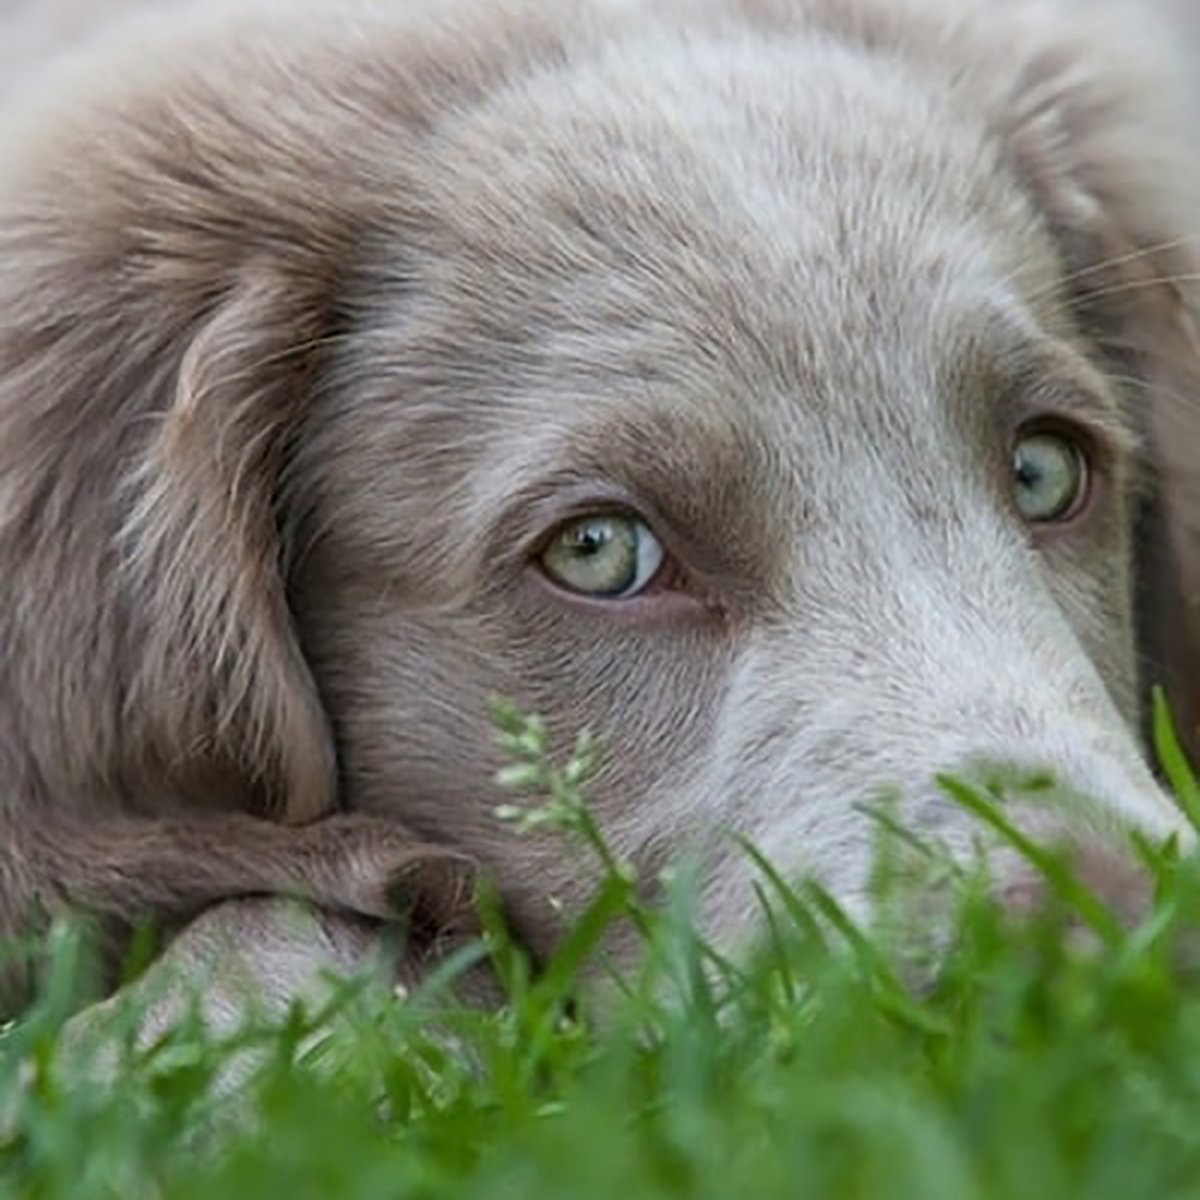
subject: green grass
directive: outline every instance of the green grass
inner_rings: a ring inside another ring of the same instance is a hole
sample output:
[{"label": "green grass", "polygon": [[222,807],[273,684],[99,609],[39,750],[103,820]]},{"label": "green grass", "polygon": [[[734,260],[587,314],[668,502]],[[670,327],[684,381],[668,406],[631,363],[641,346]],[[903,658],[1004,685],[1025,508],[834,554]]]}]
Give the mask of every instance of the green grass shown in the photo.
[{"label": "green grass", "polygon": [[[629,872],[610,857],[580,798],[593,750],[588,745],[561,771],[549,766],[541,728],[501,713],[502,737],[516,761],[507,781],[547,798],[545,805],[506,812],[537,836],[565,836],[606,863],[607,881],[556,961],[537,979],[493,919],[481,952],[490,955],[508,990],[509,1003],[493,1014],[455,1009],[443,978],[400,1005],[365,984],[342,986],[330,1006],[221,1040],[187,1022],[148,1049],[135,1049],[124,1025],[112,1033],[124,1059],[116,1086],[87,1082],[58,1039],[79,974],[78,942],[62,935],[50,953],[41,1002],[0,1041],[0,1196],[64,1199],[477,1197],[481,1200],[627,1200],[650,1197],[968,1200],[973,1197],[1126,1199],[1200,1195],[1200,999],[1197,995],[1200,871],[1167,849],[1140,847],[1157,884],[1155,908],[1136,930],[1119,930],[1055,857],[1035,853],[1061,903],[1024,927],[1003,921],[973,874],[957,871],[894,831],[881,842],[881,891],[894,920],[860,931],[817,888],[791,890],[762,862],[765,937],[761,952],[736,969],[711,952],[690,929],[685,876],[655,910],[636,902]],[[571,1004],[577,973],[612,920],[634,920],[646,948],[606,1022],[590,1025]],[[905,914],[911,876],[895,863],[925,859],[919,875],[954,899],[954,937],[934,981],[921,967]],[[263,1064],[232,1097],[213,1088],[222,1065],[249,1043],[263,1051]],[[1196,788],[1160,714],[1159,748],[1184,805],[1195,808]],[[964,791],[956,798],[1006,837],[1015,838],[987,797]],[[1078,949],[1064,931],[1072,919],[1098,932],[1095,950]]]}]

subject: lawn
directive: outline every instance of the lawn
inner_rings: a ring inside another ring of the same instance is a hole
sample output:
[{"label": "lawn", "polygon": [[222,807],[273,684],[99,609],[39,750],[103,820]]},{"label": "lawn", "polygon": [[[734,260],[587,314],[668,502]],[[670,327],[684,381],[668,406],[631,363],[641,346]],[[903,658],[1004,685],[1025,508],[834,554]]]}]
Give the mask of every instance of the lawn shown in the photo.
[{"label": "lawn", "polygon": [[[137,1014],[119,1014],[112,1036],[122,1058],[117,1085],[91,1081],[58,1038],[78,988],[79,941],[63,929],[50,952],[41,1002],[0,1041],[0,1195],[50,1200],[424,1198],[632,1200],[653,1197],[968,1200],[973,1197],[1120,1200],[1200,1195],[1200,871],[1167,848],[1137,847],[1157,881],[1155,909],[1137,929],[1119,930],[1054,857],[1037,857],[1061,902],[1023,926],[1004,920],[984,895],[981,879],[911,845],[881,822],[882,844],[900,840],[925,877],[953,897],[956,936],[933,974],[917,958],[905,914],[911,873],[881,870],[882,909],[897,916],[869,933],[853,928],[819,889],[789,889],[762,864],[765,936],[759,953],[735,966],[719,958],[692,932],[684,875],[659,908],[639,904],[622,865],[607,858],[607,881],[556,961],[536,979],[494,918],[475,954],[490,956],[505,985],[509,1003],[486,1015],[454,1006],[451,968],[402,1004],[365,982],[342,985],[328,1006],[219,1039],[188,1021],[149,1047],[136,1048],[128,1033]],[[543,798],[505,814],[529,826],[529,836],[563,836],[581,853],[608,855],[582,803],[587,754],[553,770],[535,728],[510,726],[506,736],[518,759],[507,781]],[[635,921],[646,947],[602,1023],[573,1001],[576,975],[609,920]],[[262,1055],[252,1075],[230,1092],[215,1086],[223,1065],[250,1046]],[[1161,725],[1160,749],[1185,808],[1195,805],[1196,791]],[[959,790],[955,798],[993,826],[1004,821],[988,798]],[[1072,924],[1093,931],[1088,946],[1065,933]]]}]

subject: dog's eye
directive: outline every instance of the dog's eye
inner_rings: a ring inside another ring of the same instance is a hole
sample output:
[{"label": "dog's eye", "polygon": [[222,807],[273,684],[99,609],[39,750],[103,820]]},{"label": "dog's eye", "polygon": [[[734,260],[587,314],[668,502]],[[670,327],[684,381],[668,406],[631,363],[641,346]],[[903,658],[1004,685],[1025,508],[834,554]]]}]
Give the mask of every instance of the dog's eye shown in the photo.
[{"label": "dog's eye", "polygon": [[1077,514],[1086,500],[1089,486],[1088,459],[1078,440],[1065,433],[1052,430],[1038,430],[1025,433],[1017,441],[1013,450],[1012,469],[1015,502],[1024,519],[1034,523],[1064,522]]},{"label": "dog's eye", "polygon": [[541,555],[540,564],[553,581],[570,590],[586,596],[610,599],[629,598],[644,590],[659,572],[665,557],[663,549],[644,522],[630,516],[608,514],[587,516],[570,521],[559,530]]}]

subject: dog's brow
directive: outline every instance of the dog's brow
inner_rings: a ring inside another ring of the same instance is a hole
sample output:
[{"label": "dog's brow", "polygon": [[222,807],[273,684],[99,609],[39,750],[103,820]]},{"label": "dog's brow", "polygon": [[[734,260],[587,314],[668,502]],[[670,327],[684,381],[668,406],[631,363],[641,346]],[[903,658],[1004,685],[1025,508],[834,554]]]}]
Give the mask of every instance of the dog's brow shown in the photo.
[{"label": "dog's brow", "polygon": [[1037,416],[1042,414],[1076,420],[1096,428],[1128,449],[1134,449],[1133,431],[1128,420],[1119,407],[1108,401],[1107,392],[1097,392],[1090,389],[1058,385],[1052,382],[1016,398],[1014,405],[1019,415]]},{"label": "dog's brow", "polygon": [[955,355],[942,364],[940,386],[951,393],[991,396],[1002,417],[1011,425],[1042,416],[1078,421],[1100,432],[1118,451],[1133,452],[1138,440],[1121,398],[1127,386],[1137,381],[1098,370],[1088,355],[1073,344],[1005,316],[978,321]]},{"label": "dog's brow", "polygon": [[[780,492],[769,484],[780,472],[775,447],[757,434],[751,420],[739,421],[726,410],[718,414],[702,406],[641,406],[635,412],[612,410],[563,426],[515,453],[507,445],[503,451],[503,469],[491,473],[491,498],[483,505],[491,515],[489,541],[506,543],[513,552],[527,551],[557,523],[598,507],[634,511],[674,537],[694,558],[717,572],[751,573],[754,563],[741,560],[743,549],[762,540],[765,499]],[[759,534],[737,528],[742,521],[754,521]]]},{"label": "dog's brow", "polygon": [[1079,421],[1101,432],[1116,449],[1130,454],[1137,449],[1138,441],[1130,418],[1118,398],[1131,381],[1101,372],[1073,350],[1056,344],[1038,346],[1022,363],[1014,379],[1015,386],[1007,390],[1007,401],[1013,416],[1020,420],[1044,415]]}]

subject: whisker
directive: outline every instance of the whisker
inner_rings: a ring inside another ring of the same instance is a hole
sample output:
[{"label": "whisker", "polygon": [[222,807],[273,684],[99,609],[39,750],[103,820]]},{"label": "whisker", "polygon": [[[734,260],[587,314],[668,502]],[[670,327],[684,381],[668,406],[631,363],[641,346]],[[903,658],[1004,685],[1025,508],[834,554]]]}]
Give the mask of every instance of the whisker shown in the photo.
[{"label": "whisker", "polygon": [[1034,301],[1041,300],[1060,287],[1066,287],[1119,266],[1127,265],[1192,243],[1200,243],[1200,234],[1194,235],[1189,234],[1166,240],[1133,250],[1072,271],[1045,288],[1041,289],[1030,298]]},{"label": "whisker", "polygon": [[1182,274],[1157,276],[1149,278],[1123,281],[1088,292],[1084,295],[1066,300],[1063,305],[1063,311],[1074,313],[1096,299],[1174,285],[1200,283],[1200,272]]}]

